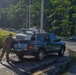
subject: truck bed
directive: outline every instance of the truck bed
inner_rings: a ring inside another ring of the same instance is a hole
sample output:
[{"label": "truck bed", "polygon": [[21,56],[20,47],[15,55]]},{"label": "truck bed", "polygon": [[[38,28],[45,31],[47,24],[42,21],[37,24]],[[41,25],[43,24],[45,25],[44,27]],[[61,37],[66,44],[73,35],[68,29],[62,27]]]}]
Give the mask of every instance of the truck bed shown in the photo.
[{"label": "truck bed", "polygon": [[12,42],[11,47],[11,49],[24,49],[27,45],[29,42],[29,40],[21,40],[18,42],[14,42],[16,41]]}]

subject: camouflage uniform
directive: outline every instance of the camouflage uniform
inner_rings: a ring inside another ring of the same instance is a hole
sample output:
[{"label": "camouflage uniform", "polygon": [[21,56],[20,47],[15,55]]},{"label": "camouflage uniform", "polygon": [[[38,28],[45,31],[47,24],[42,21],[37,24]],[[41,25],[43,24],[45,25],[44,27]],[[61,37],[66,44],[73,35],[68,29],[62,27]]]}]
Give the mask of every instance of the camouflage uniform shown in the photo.
[{"label": "camouflage uniform", "polygon": [[6,57],[7,61],[9,61],[9,57],[10,49],[12,42],[14,39],[12,38],[12,34],[10,34],[4,39],[3,46],[2,53],[0,57],[0,59],[1,61],[3,57],[6,52]]}]

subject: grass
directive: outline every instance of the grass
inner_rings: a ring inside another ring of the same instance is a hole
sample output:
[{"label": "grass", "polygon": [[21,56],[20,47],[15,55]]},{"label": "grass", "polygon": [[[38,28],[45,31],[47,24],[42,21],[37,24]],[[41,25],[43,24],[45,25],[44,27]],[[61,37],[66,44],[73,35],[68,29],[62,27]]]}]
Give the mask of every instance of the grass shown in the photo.
[{"label": "grass", "polygon": [[5,37],[10,33],[12,33],[14,37],[16,34],[16,33],[4,30],[0,29],[0,49],[2,46],[2,44]]}]

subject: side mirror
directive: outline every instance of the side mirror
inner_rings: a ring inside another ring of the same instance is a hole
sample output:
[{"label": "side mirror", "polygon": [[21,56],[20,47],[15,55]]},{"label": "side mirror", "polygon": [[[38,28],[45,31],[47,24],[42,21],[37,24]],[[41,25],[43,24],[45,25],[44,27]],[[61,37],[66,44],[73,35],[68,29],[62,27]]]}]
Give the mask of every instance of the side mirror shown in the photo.
[{"label": "side mirror", "polygon": [[61,41],[61,39],[58,39],[58,41]]},{"label": "side mirror", "polygon": [[57,42],[61,40],[59,39],[55,40],[53,41],[56,42]]}]

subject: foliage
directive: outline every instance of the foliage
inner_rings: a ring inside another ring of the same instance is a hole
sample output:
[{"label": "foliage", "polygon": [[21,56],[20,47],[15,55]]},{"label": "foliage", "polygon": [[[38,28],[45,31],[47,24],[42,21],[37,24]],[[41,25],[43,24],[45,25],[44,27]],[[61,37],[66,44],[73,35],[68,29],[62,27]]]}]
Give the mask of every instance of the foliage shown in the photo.
[{"label": "foliage", "polygon": [[[68,36],[72,35],[76,35],[76,0],[44,0],[44,29],[49,32],[52,32],[58,35]],[[6,1],[4,2],[4,0],[1,0],[0,3],[0,22],[0,27],[12,27],[18,29],[24,27],[28,27],[29,23],[29,10],[27,9],[32,9],[30,10],[31,12],[31,27],[34,26],[40,27],[40,23],[41,19],[40,20],[41,16],[40,18],[41,14],[41,0],[31,0],[31,4],[29,7],[29,0],[9,0],[6,2]],[[3,3],[7,2],[6,3],[6,4],[4,7],[3,4],[1,4],[2,3]]]}]

